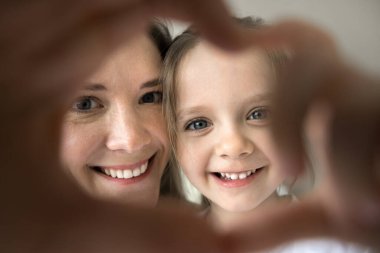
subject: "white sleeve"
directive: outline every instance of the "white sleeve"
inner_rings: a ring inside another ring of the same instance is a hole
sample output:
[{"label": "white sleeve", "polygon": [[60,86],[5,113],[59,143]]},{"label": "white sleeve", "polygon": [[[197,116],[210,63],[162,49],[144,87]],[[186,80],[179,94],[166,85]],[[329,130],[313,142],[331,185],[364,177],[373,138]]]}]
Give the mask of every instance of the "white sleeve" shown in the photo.
[{"label": "white sleeve", "polygon": [[307,240],[297,241],[274,249],[266,252],[267,253],[375,253],[375,251],[372,251],[368,248],[363,247],[349,243],[337,241],[338,240],[324,239],[313,239],[311,240]]}]

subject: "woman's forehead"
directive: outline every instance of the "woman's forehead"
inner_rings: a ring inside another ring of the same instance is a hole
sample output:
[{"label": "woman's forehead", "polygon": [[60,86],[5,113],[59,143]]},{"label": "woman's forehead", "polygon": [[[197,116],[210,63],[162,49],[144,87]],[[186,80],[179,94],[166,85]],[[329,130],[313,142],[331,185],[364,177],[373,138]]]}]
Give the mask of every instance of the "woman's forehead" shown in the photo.
[{"label": "woman's forehead", "polygon": [[111,76],[123,74],[131,76],[149,75],[151,74],[157,75],[161,67],[162,63],[161,57],[159,51],[152,41],[148,36],[143,34],[129,41],[121,46],[108,57],[104,61],[96,71],[88,78],[97,80],[107,78]]}]

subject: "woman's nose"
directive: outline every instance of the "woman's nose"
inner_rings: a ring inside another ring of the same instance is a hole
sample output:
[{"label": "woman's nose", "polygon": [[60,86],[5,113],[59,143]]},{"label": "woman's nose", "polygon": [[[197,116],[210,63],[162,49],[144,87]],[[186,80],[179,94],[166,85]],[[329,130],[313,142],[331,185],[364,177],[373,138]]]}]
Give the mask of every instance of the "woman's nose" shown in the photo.
[{"label": "woman's nose", "polygon": [[242,159],[252,154],[255,150],[255,146],[253,142],[250,138],[246,136],[239,130],[235,129],[236,130],[229,131],[228,133],[224,132],[220,137],[220,141],[216,144],[216,154],[222,158],[237,159]]},{"label": "woman's nose", "polygon": [[117,150],[122,150],[131,153],[138,151],[142,149],[151,142],[151,136],[149,132],[141,121],[138,116],[129,114],[121,116],[114,117],[109,121],[108,126],[109,131],[106,142],[106,145],[108,149],[116,151]]}]

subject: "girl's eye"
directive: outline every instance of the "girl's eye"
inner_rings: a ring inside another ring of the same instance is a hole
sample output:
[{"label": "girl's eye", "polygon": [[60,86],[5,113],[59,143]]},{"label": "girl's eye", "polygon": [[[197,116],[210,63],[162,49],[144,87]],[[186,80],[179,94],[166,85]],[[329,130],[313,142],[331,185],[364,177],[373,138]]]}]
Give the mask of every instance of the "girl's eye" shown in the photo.
[{"label": "girl's eye", "polygon": [[140,104],[151,103],[158,104],[162,102],[162,92],[160,91],[155,91],[153,92],[149,92],[145,94],[140,98],[139,103]]},{"label": "girl's eye", "polygon": [[92,97],[85,97],[81,98],[73,104],[72,109],[78,112],[85,112],[83,113],[89,112],[97,108],[102,108],[103,106],[98,102],[96,98]]},{"label": "girl's eye", "polygon": [[269,111],[267,108],[263,107],[259,108],[257,108],[250,113],[247,119],[250,120],[267,120],[269,117],[270,112]]},{"label": "girl's eye", "polygon": [[186,130],[192,131],[201,130],[210,126],[210,124],[207,120],[201,119],[191,120],[185,127],[185,131]]}]

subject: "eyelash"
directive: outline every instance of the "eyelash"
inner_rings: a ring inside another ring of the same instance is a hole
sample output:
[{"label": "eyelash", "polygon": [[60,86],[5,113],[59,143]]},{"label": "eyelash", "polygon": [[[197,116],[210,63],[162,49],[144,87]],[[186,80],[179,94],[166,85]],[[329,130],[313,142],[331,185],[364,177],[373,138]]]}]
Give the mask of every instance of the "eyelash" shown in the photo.
[{"label": "eyelash", "polygon": [[[254,121],[267,121],[270,116],[270,111],[268,107],[257,107],[259,108],[254,108],[248,115],[247,120]],[[258,118],[251,118],[255,113],[259,113],[264,114],[264,117]]]},{"label": "eyelash", "polygon": [[[162,100],[162,95],[163,97],[162,91],[150,91],[152,92],[148,92],[142,95],[143,96],[139,99],[138,103],[141,104],[161,104]],[[146,95],[153,95],[154,97],[153,96],[153,101],[151,102],[145,102],[143,101],[144,97],[148,96]]]},{"label": "eyelash", "polygon": [[[104,107],[104,105],[102,105],[99,99],[95,97],[91,96],[83,96],[85,97],[81,97],[75,101],[71,109],[78,113],[90,113],[92,112],[96,109],[100,109]],[[75,106],[80,105],[78,104],[82,103],[86,100],[88,100],[90,103],[90,108],[88,109],[80,109]],[[95,107],[91,106],[95,103]]]},{"label": "eyelash", "polygon": [[[267,121],[269,117],[270,110],[266,107],[258,107],[260,108],[256,108],[250,112],[247,118],[247,120],[251,121],[255,121],[255,123],[260,124],[267,122]],[[185,124],[184,129],[186,131],[201,131],[210,127],[212,124],[209,120],[201,118],[191,119],[188,123]],[[256,113],[260,113],[264,114],[264,118],[252,118],[250,117]],[[197,128],[194,124],[198,123],[201,122],[206,124],[206,125],[199,128]]]},{"label": "eyelash", "polygon": [[[189,122],[185,124],[184,129],[186,131],[201,131],[211,126],[212,125],[208,120],[201,118],[196,118],[198,119],[193,119],[189,121]],[[198,122],[204,122],[208,125],[199,129],[196,129],[194,126],[195,122],[196,123]],[[191,128],[192,125],[193,127],[193,129],[189,129]]]}]

